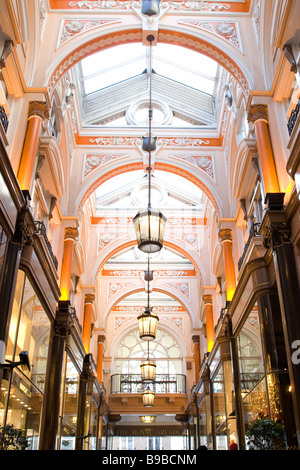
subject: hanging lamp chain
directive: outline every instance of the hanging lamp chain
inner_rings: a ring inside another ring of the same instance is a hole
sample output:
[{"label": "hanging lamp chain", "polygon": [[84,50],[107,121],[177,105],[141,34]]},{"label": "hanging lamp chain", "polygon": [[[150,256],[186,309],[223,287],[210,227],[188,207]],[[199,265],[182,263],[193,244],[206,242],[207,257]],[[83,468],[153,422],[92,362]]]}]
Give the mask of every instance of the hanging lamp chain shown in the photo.
[{"label": "hanging lamp chain", "polygon": [[148,180],[149,178],[148,187],[148,210],[151,210],[151,154],[152,122],[153,113],[152,104],[152,42],[154,38],[151,34],[147,38],[150,44],[149,49],[149,152],[148,175]]}]

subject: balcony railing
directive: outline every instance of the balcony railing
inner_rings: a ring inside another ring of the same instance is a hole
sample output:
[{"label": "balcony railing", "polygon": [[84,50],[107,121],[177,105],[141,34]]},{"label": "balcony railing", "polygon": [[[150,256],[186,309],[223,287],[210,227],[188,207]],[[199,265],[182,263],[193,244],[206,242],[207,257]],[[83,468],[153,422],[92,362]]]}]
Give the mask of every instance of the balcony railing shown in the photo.
[{"label": "balcony railing", "polygon": [[240,271],[241,268],[247,253],[251,240],[255,237],[259,236],[259,229],[261,224],[259,223],[253,223],[249,231],[249,237],[246,244],[245,245],[243,253],[238,262],[238,270]]},{"label": "balcony railing", "polygon": [[294,110],[291,112],[290,117],[288,121],[287,127],[288,127],[289,136],[291,136],[300,111],[300,98]]},{"label": "balcony railing", "polygon": [[3,127],[5,134],[7,131],[9,122],[8,119],[7,115],[3,106],[0,106],[0,120]]},{"label": "balcony railing", "polygon": [[157,393],[186,393],[186,376],[181,374],[172,375],[164,374],[157,374],[154,383],[144,384],[140,375],[136,374],[124,375],[126,374],[115,374],[111,376],[111,393],[142,393],[148,385],[150,389]]},{"label": "balcony railing", "polygon": [[51,244],[48,239],[46,233],[46,228],[43,222],[44,221],[35,221],[35,224],[37,229],[37,233],[43,236],[45,242],[48,249],[49,253],[54,265],[56,270],[57,270],[58,266],[58,261],[56,257],[53,252]]}]

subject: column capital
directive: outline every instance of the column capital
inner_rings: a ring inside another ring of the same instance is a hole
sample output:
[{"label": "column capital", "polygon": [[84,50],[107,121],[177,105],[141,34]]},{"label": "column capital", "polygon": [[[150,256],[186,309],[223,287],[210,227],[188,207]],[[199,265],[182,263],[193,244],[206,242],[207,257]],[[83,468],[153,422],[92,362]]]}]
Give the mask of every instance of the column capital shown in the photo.
[{"label": "column capital", "polygon": [[53,325],[54,333],[55,336],[65,337],[70,334],[71,328],[74,323],[72,313],[72,308],[69,301],[63,301],[59,300],[56,315]]},{"label": "column capital", "polygon": [[274,250],[275,248],[280,247],[284,245],[291,245],[291,227],[283,211],[275,211],[267,210],[263,219],[260,230],[264,238],[263,245],[266,249],[271,248]]},{"label": "column capital", "polygon": [[97,338],[98,343],[104,343],[106,339],[106,336],[104,335],[98,335],[98,340]]},{"label": "column capital", "polygon": [[267,122],[269,121],[268,116],[268,106],[264,104],[256,104],[251,106],[249,111],[248,114],[248,120],[249,124],[251,122],[255,125],[256,121],[262,120]]},{"label": "column capital", "polygon": [[40,118],[41,118],[43,122],[45,119],[49,119],[49,111],[46,102],[42,101],[36,101],[30,101],[29,104],[28,118],[30,118],[34,116],[36,116]]},{"label": "column capital", "polygon": [[205,305],[208,304],[212,304],[212,295],[210,294],[206,294],[202,296],[202,299]]},{"label": "column capital", "polygon": [[222,242],[227,241],[231,241],[232,243],[232,230],[229,228],[224,228],[219,230],[219,238],[221,241]]},{"label": "column capital", "polygon": [[95,295],[90,293],[86,294],[85,295],[85,304],[92,304],[95,300]]},{"label": "column capital", "polygon": [[76,227],[66,227],[65,230],[65,235],[64,240],[71,239],[73,239],[75,242],[79,235],[78,230]]},{"label": "column capital", "polygon": [[200,336],[198,335],[193,335],[192,338],[193,343],[200,343]]}]

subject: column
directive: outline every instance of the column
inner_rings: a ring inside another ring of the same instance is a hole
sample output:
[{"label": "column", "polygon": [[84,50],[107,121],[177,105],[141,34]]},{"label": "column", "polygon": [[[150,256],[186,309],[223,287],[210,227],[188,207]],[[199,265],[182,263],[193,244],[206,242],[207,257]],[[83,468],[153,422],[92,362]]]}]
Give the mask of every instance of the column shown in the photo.
[{"label": "column", "polygon": [[99,384],[101,385],[102,381],[102,376],[103,362],[104,346],[105,340],[105,336],[103,335],[99,335],[98,338],[98,342],[97,361],[97,376]]},{"label": "column", "polygon": [[213,346],[214,342],[214,324],[213,320],[212,299],[212,295],[208,294],[202,296],[202,299],[204,303],[205,307],[206,326],[207,348],[207,349],[208,354],[211,350]]},{"label": "column", "polygon": [[299,282],[295,256],[293,246],[290,239],[291,235],[291,230],[284,211],[268,209],[262,222],[261,231],[265,238],[264,246],[272,251],[275,269],[276,278],[280,304],[285,345],[288,368],[291,386],[291,394],[293,402],[294,414],[298,444],[300,449],[300,362],[299,358],[300,334],[300,324],[299,315],[300,295]]},{"label": "column", "polygon": [[49,347],[45,388],[45,395],[43,403],[42,417],[39,444],[39,450],[55,450],[58,426],[62,381],[63,365],[66,341],[71,329],[73,322],[72,317],[72,313],[69,301],[59,301],[55,319],[52,328]]},{"label": "column", "polygon": [[[17,218],[14,233],[8,244],[5,261],[3,268],[2,278],[0,286],[0,303],[1,307],[0,322],[0,363],[5,363],[6,348],[7,344],[10,324],[13,301],[18,272],[23,246],[32,244],[32,237],[36,230],[34,222],[32,218],[30,210],[26,204],[24,204]],[[0,368],[0,383],[2,379],[3,368]]]},{"label": "column", "polygon": [[50,116],[49,115],[46,103],[41,101],[32,101],[29,103],[28,124],[24,144],[17,177],[22,190],[30,191],[35,166],[35,162],[38,148],[41,128],[43,121]]},{"label": "column", "polygon": [[70,294],[71,271],[72,265],[72,261],[74,248],[74,244],[78,236],[78,232],[77,228],[73,227],[67,227],[65,230],[64,246],[64,250],[60,282],[60,287],[61,295],[60,300],[69,300]]},{"label": "column", "polygon": [[[230,345],[230,352],[232,368],[232,373],[234,392],[234,403],[235,409],[234,413],[236,420],[236,432],[238,448],[240,450],[245,450],[245,441],[243,421],[243,412],[241,398],[242,397],[241,390],[240,375],[237,342],[236,338],[233,334],[231,316],[226,312],[222,324],[222,328],[220,336],[227,337]],[[223,350],[223,357],[228,357],[228,352]],[[224,338],[222,338],[223,347],[224,349]],[[227,348],[227,344],[225,347]],[[227,370],[228,373],[228,367]]]},{"label": "column", "polygon": [[226,292],[226,300],[230,302],[231,301],[235,291],[236,285],[235,273],[232,252],[232,230],[228,228],[224,228],[219,230],[219,239],[221,240],[223,247],[224,262],[225,268]]},{"label": "column", "polygon": [[234,397],[234,384],[232,367],[230,338],[228,334],[229,331],[226,325],[226,319],[225,321],[225,325],[223,325],[218,336],[215,340],[218,342],[220,353],[220,357],[222,362],[223,374],[224,388],[226,408],[226,414],[228,430],[229,443],[233,440],[236,444],[238,440],[236,421],[235,405],[233,397]]},{"label": "column", "polygon": [[84,358],[82,371],[80,375],[79,391],[78,396],[77,415],[76,438],[75,446],[75,450],[83,450],[84,441],[85,433],[86,409],[86,405],[88,392],[88,388],[89,382],[92,376],[91,363],[91,354],[87,354]]},{"label": "column", "polygon": [[85,297],[84,315],[83,330],[83,344],[86,352],[88,355],[90,348],[91,325],[92,313],[93,305],[95,298],[94,294],[86,294]]},{"label": "column", "polygon": [[203,385],[203,389],[205,396],[205,404],[206,420],[206,424],[207,446],[208,450],[214,450],[216,446],[215,445],[216,440],[215,437],[215,428],[214,411],[212,390],[210,372],[209,366],[206,364],[202,372],[201,378]]},{"label": "column", "polygon": [[199,380],[200,368],[200,340],[199,335],[194,335],[196,336],[192,336],[192,340],[194,345],[194,349],[195,367],[195,383],[197,384]]},{"label": "column", "polygon": [[271,142],[268,123],[268,110],[267,105],[258,104],[253,106],[252,105],[248,114],[248,122],[252,122],[254,125],[256,134],[258,151],[259,155],[260,163],[264,185],[265,190],[265,194],[279,192],[279,185]]}]

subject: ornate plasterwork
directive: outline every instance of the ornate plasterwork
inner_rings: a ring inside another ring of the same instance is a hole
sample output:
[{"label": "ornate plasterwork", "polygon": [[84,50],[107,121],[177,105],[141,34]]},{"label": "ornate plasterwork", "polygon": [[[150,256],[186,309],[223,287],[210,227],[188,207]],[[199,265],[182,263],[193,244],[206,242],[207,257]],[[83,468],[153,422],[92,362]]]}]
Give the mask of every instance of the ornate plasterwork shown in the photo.
[{"label": "ornate plasterwork", "polygon": [[[173,1],[163,2],[161,4],[168,3],[170,10],[174,12],[177,11],[190,11],[206,13],[219,12],[227,11],[231,9],[231,5],[228,3],[215,2],[207,1],[199,0],[201,1]],[[71,8],[90,10],[106,10],[108,9],[129,10],[133,8],[133,6],[139,7],[141,3],[135,0],[131,1],[127,1],[111,0],[101,1],[81,0],[79,1],[71,1],[67,4]]]},{"label": "ornate plasterwork", "polygon": [[180,19],[177,24],[185,24],[202,30],[207,31],[218,37],[223,39],[241,51],[242,51],[242,47],[239,32],[238,22],[218,21],[204,21],[200,19]]},{"label": "ornate plasterwork", "polygon": [[[139,277],[144,278],[144,270],[123,270],[119,269],[121,270],[110,270],[102,272],[102,276],[123,277],[121,278],[130,277]],[[172,269],[174,270],[154,270],[153,274],[155,279],[155,277],[176,277],[191,276],[195,275],[195,271],[182,270],[178,270]]]},{"label": "ornate plasterwork", "polygon": [[[200,146],[209,146],[212,142],[208,139],[204,140],[200,138],[186,137],[162,137],[157,139],[157,145],[160,145],[162,149],[162,147],[175,147],[194,148]],[[89,139],[89,143],[92,144],[105,146],[122,146],[137,147],[141,146],[142,142],[141,138],[129,137],[124,137],[120,136],[116,137],[107,137],[95,137]]]},{"label": "ornate plasterwork", "polygon": [[106,232],[98,235],[97,254],[99,254],[102,249],[110,243],[120,237],[124,236],[124,234],[120,234],[115,232],[111,233],[108,233]]},{"label": "ornate plasterwork", "polygon": [[[135,313],[135,316],[129,315],[119,316],[115,316],[114,321],[114,335],[117,330],[125,324],[129,322],[137,319],[137,315],[143,311],[145,307],[128,306],[130,307],[124,307],[124,312]],[[178,317],[166,316],[163,320],[171,324],[177,328],[184,334],[184,323],[182,317]],[[158,307],[156,309],[156,313],[160,314],[165,312],[171,314],[176,311],[176,307],[162,307],[163,311]]]},{"label": "ornate plasterwork", "polygon": [[[93,218],[92,222],[106,226],[109,225],[132,225],[132,217],[128,217],[124,216],[122,217],[107,217]],[[199,222],[196,218],[188,217],[168,217],[168,225],[173,226],[188,226],[186,227],[195,226],[199,224]]]},{"label": "ornate plasterwork", "polygon": [[123,137],[119,136],[121,137],[103,137],[91,138],[89,141],[91,144],[107,146],[120,146],[118,145],[125,146],[134,147],[140,145],[138,144],[142,144],[142,139],[140,138],[128,137]]},{"label": "ornate plasterwork", "polygon": [[110,283],[108,284],[107,299],[108,299],[115,295],[116,294],[121,290],[122,290],[131,286],[135,286],[135,284],[129,283]]},{"label": "ornate plasterwork", "polygon": [[166,286],[171,287],[177,291],[182,295],[185,296],[190,302],[190,294],[191,294],[190,290],[190,286],[189,282],[171,282],[163,285],[168,285]]},{"label": "ornate plasterwork", "polygon": [[115,317],[114,320],[114,335],[118,329],[123,326],[124,326],[124,324],[130,321],[136,320],[136,316],[127,315],[125,316],[119,317]]},{"label": "ornate plasterwork", "polygon": [[90,154],[85,156],[84,168],[83,173],[83,179],[91,173],[91,172],[97,168],[99,168],[106,163],[107,163],[113,160],[124,157],[128,157],[128,155],[127,154],[121,155],[114,155],[110,154],[100,155],[94,155]]},{"label": "ornate plasterwork", "polygon": [[83,19],[75,18],[71,18],[62,20],[60,32],[57,45],[57,48],[61,47],[63,44],[77,36],[93,29],[108,25],[109,24],[117,23],[121,22],[121,19],[117,18],[116,19],[112,18],[98,19],[93,18],[89,19],[87,18]]},{"label": "ornate plasterwork", "polygon": [[203,171],[211,178],[215,181],[215,176],[214,161],[213,156],[201,156],[181,155],[170,155],[170,157],[177,159],[179,159],[191,164],[197,168],[201,169]]}]

